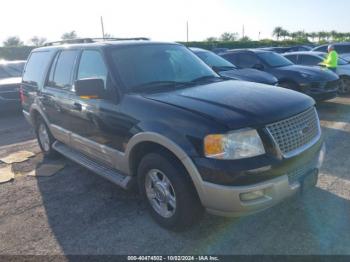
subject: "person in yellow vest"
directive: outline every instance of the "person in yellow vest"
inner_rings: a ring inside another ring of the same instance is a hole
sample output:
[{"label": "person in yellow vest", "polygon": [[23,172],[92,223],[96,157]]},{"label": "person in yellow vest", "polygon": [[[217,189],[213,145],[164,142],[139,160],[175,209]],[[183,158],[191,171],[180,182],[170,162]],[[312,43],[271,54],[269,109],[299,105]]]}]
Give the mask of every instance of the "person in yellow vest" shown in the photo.
[{"label": "person in yellow vest", "polygon": [[320,64],[335,72],[337,68],[338,64],[338,54],[335,49],[333,45],[329,45],[328,48],[328,53],[327,58]]}]

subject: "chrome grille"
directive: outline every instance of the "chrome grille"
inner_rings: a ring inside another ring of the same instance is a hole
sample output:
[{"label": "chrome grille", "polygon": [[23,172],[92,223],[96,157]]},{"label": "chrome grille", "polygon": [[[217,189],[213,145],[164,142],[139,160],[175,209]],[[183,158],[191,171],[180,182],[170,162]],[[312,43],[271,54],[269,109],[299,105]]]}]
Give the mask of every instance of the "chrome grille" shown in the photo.
[{"label": "chrome grille", "polygon": [[266,127],[272,136],[279,148],[284,157],[290,157],[296,154],[301,150],[317,141],[321,133],[318,116],[315,108],[313,107],[299,114],[284,120],[271,124]]}]

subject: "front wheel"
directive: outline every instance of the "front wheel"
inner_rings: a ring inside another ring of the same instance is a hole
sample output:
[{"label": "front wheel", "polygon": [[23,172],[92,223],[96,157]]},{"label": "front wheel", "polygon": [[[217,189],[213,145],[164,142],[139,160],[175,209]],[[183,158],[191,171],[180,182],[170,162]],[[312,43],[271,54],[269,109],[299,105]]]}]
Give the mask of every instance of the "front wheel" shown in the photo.
[{"label": "front wheel", "polygon": [[340,79],[340,85],[338,90],[338,94],[340,94],[340,95],[349,93],[350,89],[350,77],[345,76],[341,76]]},{"label": "front wheel", "polygon": [[166,153],[148,153],[142,160],[138,169],[138,176],[140,192],[153,218],[162,226],[168,229],[179,231],[186,229],[198,221],[203,213],[203,209],[194,188],[191,180],[183,167],[177,160],[177,159]]}]

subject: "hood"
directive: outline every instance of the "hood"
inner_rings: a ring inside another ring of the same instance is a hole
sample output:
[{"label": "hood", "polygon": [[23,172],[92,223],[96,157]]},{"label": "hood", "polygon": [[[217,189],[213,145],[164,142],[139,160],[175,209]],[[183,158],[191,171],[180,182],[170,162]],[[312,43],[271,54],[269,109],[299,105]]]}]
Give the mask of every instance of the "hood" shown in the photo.
[{"label": "hood", "polygon": [[[299,82],[311,82],[330,81],[334,81],[339,79],[337,75],[329,70],[324,68],[295,65],[291,65],[289,66],[288,66],[273,68],[273,71],[284,75],[282,76],[287,76],[292,77]],[[304,74],[308,76],[304,76],[301,74]]]},{"label": "hood", "polygon": [[232,129],[236,129],[250,127],[257,127],[278,121],[299,113],[314,105],[313,99],[300,93],[278,87],[242,81],[224,81],[168,92],[144,94],[144,97],[181,108],[203,116],[225,125]]},{"label": "hood", "polygon": [[276,78],[270,74],[254,69],[235,69],[237,70],[233,70],[223,71],[219,72],[220,75],[225,77],[232,78],[238,80],[248,81],[253,82],[261,83],[265,84],[274,85],[278,82],[277,78]]},{"label": "hood", "polygon": [[0,79],[0,86],[9,85],[14,85],[21,84],[22,78],[20,77],[13,77],[11,78],[6,78]]}]

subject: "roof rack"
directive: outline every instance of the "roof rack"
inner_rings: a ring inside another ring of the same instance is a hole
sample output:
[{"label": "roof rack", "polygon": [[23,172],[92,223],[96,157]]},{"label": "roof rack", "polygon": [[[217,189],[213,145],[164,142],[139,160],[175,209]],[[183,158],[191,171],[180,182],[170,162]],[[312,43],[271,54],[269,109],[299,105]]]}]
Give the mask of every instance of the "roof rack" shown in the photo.
[{"label": "roof rack", "polygon": [[45,46],[50,46],[66,44],[73,44],[92,43],[108,41],[119,41],[138,40],[142,40],[146,41],[151,39],[144,37],[137,37],[135,38],[82,38],[66,40],[57,41],[45,43],[44,47]]}]

